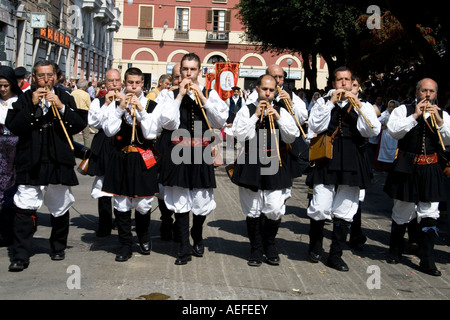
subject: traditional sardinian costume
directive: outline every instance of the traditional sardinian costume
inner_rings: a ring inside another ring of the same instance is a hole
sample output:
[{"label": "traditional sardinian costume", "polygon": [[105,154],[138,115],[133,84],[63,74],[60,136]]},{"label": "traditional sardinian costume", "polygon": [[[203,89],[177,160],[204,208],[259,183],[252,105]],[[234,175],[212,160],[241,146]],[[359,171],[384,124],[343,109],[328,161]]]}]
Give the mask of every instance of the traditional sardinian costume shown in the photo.
[{"label": "traditional sardinian costume", "polygon": [[[201,108],[196,103],[192,93],[187,93],[183,98],[180,104],[176,98],[180,91],[177,89],[168,93],[162,104],[164,109],[169,106],[177,106],[179,110],[179,126],[171,135],[171,144],[164,151],[159,179],[164,189],[164,199],[167,209],[175,213],[177,229],[180,237],[180,246],[178,256],[175,264],[186,264],[193,253],[198,256],[203,256],[202,230],[206,216],[214,210],[216,206],[213,196],[213,190],[216,186],[213,162],[210,143],[214,135],[209,128]],[[212,128],[220,129],[224,126],[228,113],[227,105],[214,90],[206,91],[204,88],[203,93],[208,99],[203,107]],[[190,246],[189,235],[189,211],[193,212],[193,225],[191,231],[191,236],[194,241],[194,246]],[[168,132],[165,133],[163,144],[167,144]]]},{"label": "traditional sardinian costume", "polygon": [[392,212],[392,224],[389,247],[388,263],[400,263],[404,247],[404,235],[407,227],[410,243],[418,242],[419,248],[420,268],[423,272],[436,276],[442,275],[435,265],[433,250],[434,246],[434,240],[437,235],[437,220],[439,216],[439,201],[446,200],[445,179],[441,166],[445,156],[445,152],[440,144],[437,129],[442,139],[442,143],[446,146],[450,144],[450,118],[447,112],[439,110],[439,114],[444,122],[441,127],[433,126],[428,112],[416,119],[411,115],[415,112],[417,101],[410,105],[402,105],[394,109],[391,115],[387,126],[390,134],[398,140],[398,153],[386,180],[384,190],[394,201]]},{"label": "traditional sardinian costume", "polygon": [[[275,128],[280,134],[276,137],[270,129],[270,121],[268,116],[264,116],[262,121],[254,116],[257,106],[253,104],[249,104],[238,113],[232,127],[233,133],[239,141],[244,141],[244,151],[239,155],[231,178],[232,182],[239,186],[239,192],[242,210],[246,216],[246,223],[250,244],[250,257],[247,264],[254,266],[260,266],[265,253],[268,263],[275,265],[279,264],[278,252],[275,246],[275,238],[285,210],[285,201],[290,197],[292,184],[292,173],[288,159],[292,156],[287,151],[288,143],[292,143],[300,134],[298,127],[290,114],[278,105],[274,107],[280,116],[279,120],[273,122]],[[278,158],[277,146],[280,155]]]},{"label": "traditional sardinian costume", "polygon": [[[437,202],[446,200],[445,181],[440,162],[443,151],[436,133],[436,129],[431,129],[426,123],[423,117],[419,117],[417,125],[398,141],[398,152],[392,168],[386,180],[384,191],[393,199],[397,199],[402,201],[418,203],[419,201],[424,202]],[[406,105],[407,117],[414,113],[416,104]],[[441,118],[443,116],[442,110],[440,111]]]},{"label": "traditional sardinian costume", "polygon": [[[128,113],[124,113],[121,126],[119,132],[115,134],[112,143],[113,148],[109,155],[109,164],[105,169],[105,175],[103,187],[103,191],[109,193],[120,196],[135,198],[153,197],[158,191],[158,186],[156,172],[154,166],[156,163],[157,152],[154,146],[154,140],[149,140],[145,139],[138,123],[135,124],[135,133],[134,142],[131,143],[133,128],[132,120]],[[152,100],[148,100],[145,109],[148,113],[152,112],[157,104]]]},{"label": "traditional sardinian costume", "polygon": [[[330,97],[320,98],[311,110],[309,124],[312,132],[319,134],[323,132],[331,137],[338,127],[333,144],[332,159],[315,162],[308,174],[306,184],[313,189],[313,196],[306,212],[310,218],[310,232],[309,252],[312,262],[318,262],[322,254],[323,231],[325,220],[333,219],[333,231],[328,262],[329,266],[340,271],[347,271],[348,267],[341,258],[342,252],[350,224],[359,207],[360,190],[366,188],[370,182],[370,169],[365,152],[365,138],[379,134],[381,126],[371,105],[364,102],[358,112],[346,101],[331,103]],[[361,112],[367,118],[371,125],[362,117]]]},{"label": "traditional sardinian costume", "polygon": [[[10,271],[23,270],[23,265],[19,268],[16,264],[19,260],[27,266],[31,252],[31,241],[36,225],[36,211],[43,205],[41,187],[46,190],[45,195],[45,203],[51,214],[52,231],[50,241],[52,251],[51,255],[53,260],[60,260],[64,258],[64,251],[67,245],[67,240],[69,229],[69,209],[75,200],[70,187],[79,184],[74,168],[76,163],[74,153],[70,147],[68,139],[72,140],[72,135],[78,133],[87,126],[87,111],[78,109],[72,96],[60,88],[54,87],[54,92],[65,107],[61,110],[54,110],[48,101],[44,104],[33,105],[32,94],[37,89],[33,88],[23,93],[13,105],[13,109],[9,111],[6,121],[6,127],[19,137],[16,156],[16,183],[18,187],[14,200],[16,211],[14,226],[15,231],[14,256]],[[69,136],[67,137],[60,122],[54,113],[59,112],[64,126]]]}]

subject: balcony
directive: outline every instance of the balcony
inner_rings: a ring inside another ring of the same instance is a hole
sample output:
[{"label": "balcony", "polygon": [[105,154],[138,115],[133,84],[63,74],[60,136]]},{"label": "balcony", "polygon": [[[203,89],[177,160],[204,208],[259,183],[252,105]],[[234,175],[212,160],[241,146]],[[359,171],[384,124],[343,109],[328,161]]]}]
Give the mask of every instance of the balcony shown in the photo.
[{"label": "balcony", "polygon": [[216,32],[208,31],[207,33],[206,42],[223,43],[228,43],[229,39],[229,32]]},{"label": "balcony", "polygon": [[153,38],[153,28],[145,28],[139,27],[138,30],[138,38]]},{"label": "balcony", "polygon": [[102,5],[102,1],[100,0],[83,0],[82,3],[82,9],[89,11],[92,11],[97,9],[101,7]]}]

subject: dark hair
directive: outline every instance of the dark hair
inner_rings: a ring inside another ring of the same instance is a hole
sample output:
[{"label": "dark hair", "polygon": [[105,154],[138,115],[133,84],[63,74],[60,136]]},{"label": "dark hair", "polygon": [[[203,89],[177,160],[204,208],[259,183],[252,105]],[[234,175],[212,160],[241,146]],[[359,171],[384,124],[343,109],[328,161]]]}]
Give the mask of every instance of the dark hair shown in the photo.
[{"label": "dark hair", "polygon": [[182,65],[184,60],[188,60],[190,61],[194,60],[197,61],[199,69],[201,68],[201,63],[200,59],[198,55],[194,53],[186,53],[182,58],[180,64],[181,67]]},{"label": "dark hair", "polygon": [[275,78],[271,75],[269,74],[264,74],[262,75],[257,79],[256,86],[260,87],[260,86],[262,82],[263,78],[268,77],[272,78],[275,82],[275,84],[277,83]]},{"label": "dark hair", "polygon": [[352,72],[349,68],[345,66],[342,66],[334,70],[333,75],[333,81],[335,81],[337,73],[339,72],[343,72],[347,71],[351,73],[352,77],[351,79],[354,80],[353,74]]},{"label": "dark hair", "polygon": [[129,75],[134,75],[141,76],[143,80],[143,75],[142,71],[138,68],[134,67],[130,67],[132,68],[127,69],[124,76],[125,81]]},{"label": "dark hair", "polygon": [[32,71],[33,74],[36,74],[36,71],[38,67],[47,66],[51,65],[53,68],[53,72],[56,72],[55,65],[54,63],[48,60],[39,60],[41,61],[37,61],[34,65]]}]

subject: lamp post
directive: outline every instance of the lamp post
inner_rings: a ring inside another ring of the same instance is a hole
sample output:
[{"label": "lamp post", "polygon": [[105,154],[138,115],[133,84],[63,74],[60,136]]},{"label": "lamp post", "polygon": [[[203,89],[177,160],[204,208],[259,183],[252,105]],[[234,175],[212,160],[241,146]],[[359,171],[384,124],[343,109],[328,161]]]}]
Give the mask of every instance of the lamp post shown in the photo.
[{"label": "lamp post", "polygon": [[[288,79],[290,79],[290,68],[293,63],[293,61],[290,57],[286,62],[288,66]],[[290,82],[288,82],[288,87],[290,90]]]}]

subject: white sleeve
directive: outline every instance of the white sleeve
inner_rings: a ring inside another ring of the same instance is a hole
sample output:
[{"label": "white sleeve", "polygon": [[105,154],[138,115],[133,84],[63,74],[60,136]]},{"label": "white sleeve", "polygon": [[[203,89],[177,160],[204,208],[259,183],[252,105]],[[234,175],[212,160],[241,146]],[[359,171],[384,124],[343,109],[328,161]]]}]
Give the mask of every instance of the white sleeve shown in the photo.
[{"label": "white sleeve", "polygon": [[252,139],[255,135],[255,126],[258,120],[258,118],[254,115],[250,115],[249,109],[248,109],[247,105],[243,105],[236,115],[231,128],[232,133],[235,138],[239,141],[243,141]]},{"label": "white sleeve", "polygon": [[325,102],[324,98],[319,98],[312,108],[309,117],[308,122],[308,126],[313,133],[318,134],[327,130],[331,117],[331,111],[334,107],[334,104],[329,101]]},{"label": "white sleeve", "polygon": [[208,99],[204,107],[208,120],[212,128],[221,129],[226,123],[228,116],[228,111],[229,109],[226,103],[220,98],[218,94],[215,90],[210,90]]},{"label": "white sleeve", "polygon": [[[370,103],[362,102],[362,107],[360,108],[361,112],[355,110],[358,114],[357,124],[357,128],[360,133],[363,137],[368,138],[376,136],[380,133],[381,129],[381,124],[377,116],[373,107]],[[365,118],[361,115],[364,114]],[[366,121],[369,120],[370,124]]]},{"label": "white sleeve", "polygon": [[295,121],[289,112],[283,108],[281,108],[280,111],[280,118],[281,119],[277,120],[278,126],[280,133],[280,139],[286,143],[290,143],[294,142],[296,137],[300,136],[300,131]]}]

